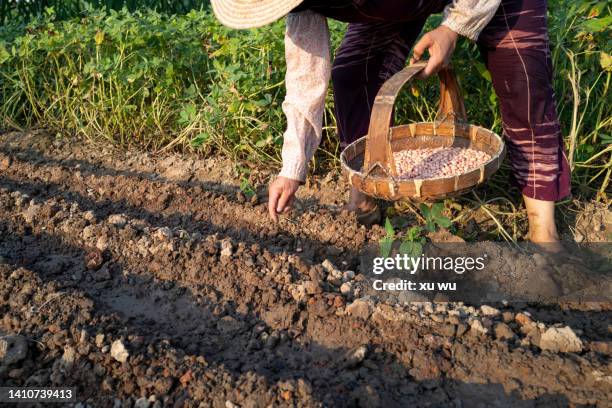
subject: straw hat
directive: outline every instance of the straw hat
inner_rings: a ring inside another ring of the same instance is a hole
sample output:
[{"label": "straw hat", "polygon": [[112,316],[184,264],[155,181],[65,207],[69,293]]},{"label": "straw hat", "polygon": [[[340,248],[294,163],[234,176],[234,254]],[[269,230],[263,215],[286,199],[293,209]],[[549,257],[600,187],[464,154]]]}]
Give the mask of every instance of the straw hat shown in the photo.
[{"label": "straw hat", "polygon": [[213,10],[216,16],[221,23],[231,28],[242,29],[259,27],[270,23],[281,18],[287,14],[294,8],[304,1],[302,0],[211,0]]}]

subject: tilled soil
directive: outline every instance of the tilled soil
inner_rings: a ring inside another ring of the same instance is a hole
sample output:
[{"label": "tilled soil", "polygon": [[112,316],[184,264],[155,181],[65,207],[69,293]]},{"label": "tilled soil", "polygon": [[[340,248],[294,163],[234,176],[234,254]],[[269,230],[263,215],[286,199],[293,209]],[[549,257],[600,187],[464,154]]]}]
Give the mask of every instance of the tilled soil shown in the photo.
[{"label": "tilled soil", "polygon": [[[0,384],[7,386],[75,386],[81,406],[213,406],[217,407],[302,406],[526,406],[610,406],[612,392],[610,304],[577,309],[530,304],[482,307],[459,304],[383,302],[340,291],[340,283],[329,277],[337,272],[356,271],[342,274],[342,281],[360,282],[357,257],[359,248],[382,237],[381,228],[366,230],[349,217],[328,210],[342,200],[346,186],[331,177],[302,190],[298,211],[275,226],[267,219],[264,173],[252,199],[238,190],[239,179],[229,162],[174,156],[158,157],[136,152],[120,153],[71,140],[55,141],[44,133],[0,135],[0,329],[13,346],[1,357]],[[570,332],[569,343],[550,344],[548,332],[560,329]]]}]

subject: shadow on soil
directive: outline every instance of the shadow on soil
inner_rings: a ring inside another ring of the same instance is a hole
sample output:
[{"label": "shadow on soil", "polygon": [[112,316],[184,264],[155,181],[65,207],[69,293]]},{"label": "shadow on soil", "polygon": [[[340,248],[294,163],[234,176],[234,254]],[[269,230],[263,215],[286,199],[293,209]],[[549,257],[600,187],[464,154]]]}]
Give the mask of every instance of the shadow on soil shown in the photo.
[{"label": "shadow on soil", "polygon": [[[221,299],[214,303],[201,296],[200,289],[177,282],[156,281],[153,276],[131,274],[117,259],[108,259],[114,277],[110,285],[101,285],[86,278],[70,287],[65,284],[76,270],[82,267],[85,252],[83,248],[66,245],[61,237],[47,234],[33,235],[26,228],[21,235],[15,234],[5,219],[0,224],[3,235],[0,239],[1,255],[12,265],[26,267],[34,271],[46,282],[56,282],[68,292],[84,292],[94,301],[97,315],[117,313],[124,328],[115,333],[141,335],[150,343],[168,338],[172,344],[190,354],[203,356],[211,365],[230,374],[234,382],[247,373],[255,373],[269,385],[279,381],[303,378],[312,385],[312,396],[316,402],[332,406],[476,406],[481,403],[487,406],[566,406],[570,403],[564,395],[545,395],[535,400],[523,400],[517,393],[505,394],[502,384],[471,384],[440,377],[427,381],[415,381],[409,371],[414,367],[399,360],[396,355],[371,345],[366,358],[369,363],[352,366],[349,357],[355,345],[351,338],[341,338],[346,346],[334,347],[309,340],[309,327],[314,317],[303,320],[304,330],[295,337],[290,337],[271,348],[257,342],[260,332],[275,332],[257,313],[238,311],[236,305]],[[97,201],[66,189],[59,184],[15,180],[4,176],[0,178],[0,186],[13,191],[19,191],[40,199],[59,198],[78,203],[83,211],[93,210],[99,220],[119,211],[131,218],[143,218],[156,227],[182,228],[189,232],[212,233],[248,244],[264,241],[261,237],[243,229],[223,228],[183,213],[160,215],[132,205],[124,199]],[[152,178],[152,174],[108,169],[80,160],[63,160],[53,163],[53,159],[45,157],[35,162],[74,168],[90,174],[142,178]],[[59,254],[69,256],[75,263],[55,274],[41,266],[40,259]],[[320,262],[325,256],[326,244],[314,241],[306,243],[313,248],[311,253],[296,254],[308,262]],[[218,184],[197,182],[202,188],[225,193],[234,201],[237,188]],[[272,246],[292,252],[290,242],[295,237],[279,237],[265,236]],[[341,258],[350,261],[356,259],[356,251],[346,249]],[[562,311],[566,314],[579,313],[575,318],[594,318],[592,313]],[[101,328],[94,326],[83,327],[94,334]],[[230,315],[238,324],[227,320]]]},{"label": "shadow on soil", "polygon": [[[257,333],[274,331],[255,313],[239,313],[231,303],[206,303],[188,287],[171,282],[155,281],[152,276],[125,275],[122,265],[111,259],[114,280],[110,283],[101,285],[87,278],[73,286],[65,284],[74,271],[81,267],[85,253],[82,248],[65,245],[60,238],[47,234],[19,236],[11,233],[4,220],[0,228],[5,233],[0,242],[3,249],[12,251],[2,254],[14,267],[25,267],[37,273],[44,282],[56,282],[64,293],[84,293],[94,301],[94,318],[115,313],[120,319],[113,336],[141,335],[145,338],[145,344],[138,349],[129,350],[136,356],[144,351],[146,345],[168,339],[173,346],[189,354],[203,356],[210,365],[231,375],[234,385],[239,377],[252,373],[265,379],[265,386],[281,381],[303,379],[311,384],[313,401],[332,406],[476,406],[480,404],[499,407],[568,406],[568,401],[564,395],[545,395],[535,400],[523,400],[517,393],[505,394],[502,384],[475,384],[440,378],[420,382],[414,381],[409,373],[410,367],[399,361],[393,354],[370,347],[367,357],[368,364],[352,364],[349,356],[353,350],[345,347],[331,348],[306,339],[290,338],[272,348],[265,346],[253,346],[253,340],[257,341]],[[76,262],[55,275],[41,267],[41,258],[66,254]],[[84,397],[98,395],[96,389],[80,389],[78,394]],[[96,325],[86,325],[82,328],[94,335],[102,329]],[[235,319],[228,322],[227,315]]]}]

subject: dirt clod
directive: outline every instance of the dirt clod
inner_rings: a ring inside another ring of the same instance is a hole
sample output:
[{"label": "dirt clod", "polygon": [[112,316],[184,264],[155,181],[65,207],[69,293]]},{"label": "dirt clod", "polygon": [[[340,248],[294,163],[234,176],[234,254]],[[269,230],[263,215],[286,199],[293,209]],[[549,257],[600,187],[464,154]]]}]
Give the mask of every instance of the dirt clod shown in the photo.
[{"label": "dirt clod", "polygon": [[581,352],[583,347],[583,343],[574,332],[571,328],[566,326],[561,328],[552,327],[548,329],[541,335],[539,343],[540,348],[544,350],[548,350],[556,352]]},{"label": "dirt clod", "polygon": [[124,363],[126,362],[129,356],[129,353],[121,340],[116,340],[112,343],[110,351],[112,357],[119,362]]},{"label": "dirt clod", "polygon": [[26,358],[28,347],[26,338],[18,335],[11,336],[6,336],[0,337],[0,364],[6,366],[14,364]]},{"label": "dirt clod", "polygon": [[[476,305],[431,301],[416,293],[378,294],[367,291],[366,271],[360,269],[361,248],[378,244],[385,231],[380,227],[365,229],[353,219],[327,210],[338,205],[349,186],[338,176],[316,177],[298,192],[299,205],[277,225],[269,221],[264,204],[251,204],[241,193],[232,162],[217,159],[94,149],[76,140],[56,140],[43,134],[14,133],[0,136],[0,159],[12,161],[0,176],[0,383],[7,386],[76,386],[80,407],[234,407],[301,406],[479,406],[495,400],[498,406],[606,406],[612,397],[609,387],[610,306],[604,304],[582,310],[572,305],[506,305],[497,312]],[[249,178],[262,202],[270,174],[253,171]],[[447,229],[437,236],[445,241],[451,233]]]}]

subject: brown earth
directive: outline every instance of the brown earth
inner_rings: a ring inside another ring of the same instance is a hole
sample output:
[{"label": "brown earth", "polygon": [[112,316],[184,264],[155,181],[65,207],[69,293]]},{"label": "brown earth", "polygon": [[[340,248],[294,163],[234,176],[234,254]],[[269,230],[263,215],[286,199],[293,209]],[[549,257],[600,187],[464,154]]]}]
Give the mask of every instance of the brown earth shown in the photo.
[{"label": "brown earth", "polygon": [[[342,276],[348,282],[359,282],[358,248],[377,241],[384,233],[379,226],[367,231],[351,218],[328,210],[342,201],[346,187],[333,173],[302,190],[297,211],[275,226],[266,215],[265,181],[268,175],[260,172],[249,176],[258,193],[251,200],[238,190],[240,179],[230,162],[130,152],[87,146],[76,140],[55,140],[44,134],[11,133],[0,136],[0,330],[12,341],[26,341],[27,353],[11,348],[12,356],[0,356],[0,384],[4,386],[75,386],[81,406],[213,406],[217,407],[302,406],[528,407],[543,406],[609,406],[612,400],[611,329],[610,304],[578,308],[529,304],[494,305],[495,309],[448,303],[403,303],[390,299],[384,302],[360,297],[359,293],[340,294],[339,283],[330,278],[330,263],[340,271],[357,270],[357,277]],[[568,330],[573,337],[558,341],[553,337]]]}]

